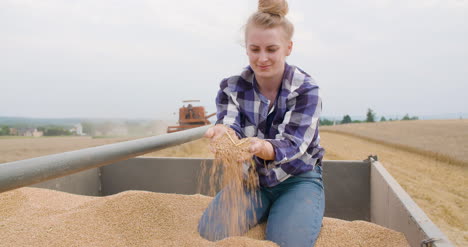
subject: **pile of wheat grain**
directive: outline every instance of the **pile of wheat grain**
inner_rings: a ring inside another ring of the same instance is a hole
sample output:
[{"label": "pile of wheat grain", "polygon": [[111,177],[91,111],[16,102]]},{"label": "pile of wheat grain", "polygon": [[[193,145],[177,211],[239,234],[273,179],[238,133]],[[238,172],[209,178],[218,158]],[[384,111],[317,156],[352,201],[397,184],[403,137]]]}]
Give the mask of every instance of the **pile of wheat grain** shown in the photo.
[{"label": "pile of wheat grain", "polygon": [[[37,188],[22,188],[0,194],[0,246],[127,246],[230,246],[234,247],[243,246],[278,246],[272,242],[264,240],[264,233],[265,225],[259,225],[250,230],[244,237],[232,237],[216,242],[211,242],[200,237],[197,231],[198,220],[212,198],[207,196],[167,194],[141,191],[128,191],[105,197],[90,197]],[[397,247],[402,246],[408,246],[404,236],[400,233],[367,222],[357,221],[352,222],[328,218],[324,218],[323,225],[316,247],[359,246]]]}]

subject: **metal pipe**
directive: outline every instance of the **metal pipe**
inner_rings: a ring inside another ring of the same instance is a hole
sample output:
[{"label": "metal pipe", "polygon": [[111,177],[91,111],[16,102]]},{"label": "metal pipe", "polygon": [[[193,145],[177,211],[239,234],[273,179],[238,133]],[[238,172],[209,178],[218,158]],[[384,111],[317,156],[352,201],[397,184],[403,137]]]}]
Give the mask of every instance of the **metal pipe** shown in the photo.
[{"label": "metal pipe", "polygon": [[0,164],[0,193],[21,187],[26,186],[89,169],[106,165],[138,156],[154,151],[181,144],[190,141],[201,138],[210,125],[196,128],[178,132],[151,137],[111,144],[101,146],[45,156]]}]

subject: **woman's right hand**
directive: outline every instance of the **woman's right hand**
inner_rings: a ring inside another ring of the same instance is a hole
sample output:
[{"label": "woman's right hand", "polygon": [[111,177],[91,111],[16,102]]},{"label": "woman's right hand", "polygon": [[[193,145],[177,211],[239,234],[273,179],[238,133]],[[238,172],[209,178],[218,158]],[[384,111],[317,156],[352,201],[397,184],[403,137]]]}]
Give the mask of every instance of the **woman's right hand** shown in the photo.
[{"label": "woman's right hand", "polygon": [[227,126],[221,124],[217,124],[217,125],[211,127],[205,132],[204,137],[211,139],[209,140],[214,140],[222,136],[227,130],[228,132],[228,127],[225,127]]}]

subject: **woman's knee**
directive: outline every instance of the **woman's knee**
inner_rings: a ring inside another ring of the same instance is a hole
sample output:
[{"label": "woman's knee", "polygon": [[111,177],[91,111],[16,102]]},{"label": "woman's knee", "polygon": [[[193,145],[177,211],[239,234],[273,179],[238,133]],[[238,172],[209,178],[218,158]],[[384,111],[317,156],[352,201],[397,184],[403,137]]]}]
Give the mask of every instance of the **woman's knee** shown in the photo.
[{"label": "woman's knee", "polygon": [[227,237],[226,231],[222,225],[212,221],[210,221],[210,217],[208,215],[206,211],[205,211],[200,220],[198,226],[198,231],[201,237],[211,241],[217,241]]},{"label": "woman's knee", "polygon": [[296,184],[289,188],[288,192],[281,195],[272,206],[268,220],[267,230],[266,235],[267,239],[279,244],[281,246],[313,246],[321,229],[321,224],[324,212],[324,193],[322,187],[310,182],[311,178]]}]

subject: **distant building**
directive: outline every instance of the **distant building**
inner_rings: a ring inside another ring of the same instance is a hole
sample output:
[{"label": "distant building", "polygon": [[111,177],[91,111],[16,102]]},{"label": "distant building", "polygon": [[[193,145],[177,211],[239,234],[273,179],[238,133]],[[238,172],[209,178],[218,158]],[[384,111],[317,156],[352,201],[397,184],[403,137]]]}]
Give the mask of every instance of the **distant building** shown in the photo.
[{"label": "distant building", "polygon": [[21,128],[16,130],[16,135],[20,136],[35,137],[39,137],[43,136],[43,132],[41,131],[39,131],[35,128]]},{"label": "distant building", "polygon": [[75,124],[73,128],[69,129],[70,132],[79,136],[81,136],[86,135],[83,132],[83,128],[81,124],[82,123],[77,123],[79,124]]},{"label": "distant building", "polygon": [[13,135],[14,136],[18,135],[18,130],[15,128],[9,128],[9,135]]},{"label": "distant building", "polygon": [[32,136],[32,129],[28,128],[18,128],[17,131],[17,135],[20,136]]},{"label": "distant building", "polygon": [[34,129],[33,133],[31,134],[35,137],[39,137],[43,136],[44,133],[41,131],[36,130],[38,129]]},{"label": "distant building", "polygon": [[79,123],[75,125],[76,130],[76,134],[80,136],[85,135],[83,132],[83,125],[82,127],[81,123]]}]

